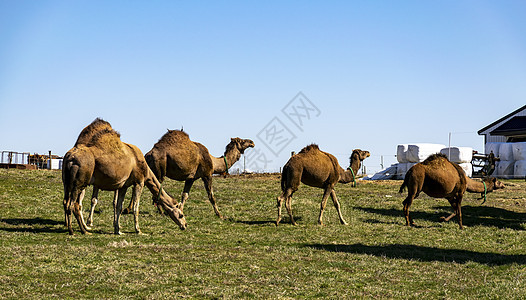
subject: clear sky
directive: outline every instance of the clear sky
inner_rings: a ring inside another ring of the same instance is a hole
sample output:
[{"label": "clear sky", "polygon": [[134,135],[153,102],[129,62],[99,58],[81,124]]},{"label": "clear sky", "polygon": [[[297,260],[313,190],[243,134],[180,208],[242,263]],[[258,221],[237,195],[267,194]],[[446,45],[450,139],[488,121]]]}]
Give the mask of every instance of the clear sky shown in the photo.
[{"label": "clear sky", "polygon": [[343,168],[348,165],[348,157],[354,147],[369,150],[372,156],[364,162],[371,171],[379,170],[381,154],[385,165],[395,162],[396,145],[404,143],[448,143],[448,134],[452,131],[452,145],[483,149],[483,139],[475,132],[526,103],[526,1],[149,1],[16,1],[0,0],[0,150],[63,154],[72,147],[80,131],[98,116],[106,120],[120,133],[123,141],[137,145],[146,153],[168,129],[184,129],[192,139],[207,146],[212,155],[220,156],[231,137],[252,138],[257,147],[246,154],[252,166],[275,171],[285,163],[292,151],[298,151],[307,144],[318,143],[321,149],[336,154]]}]

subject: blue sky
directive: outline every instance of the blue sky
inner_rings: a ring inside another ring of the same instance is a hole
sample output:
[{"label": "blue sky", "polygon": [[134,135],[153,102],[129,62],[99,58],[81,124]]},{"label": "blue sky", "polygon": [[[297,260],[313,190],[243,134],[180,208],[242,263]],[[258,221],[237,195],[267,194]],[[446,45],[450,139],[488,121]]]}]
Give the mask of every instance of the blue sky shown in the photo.
[{"label": "blue sky", "polygon": [[[364,162],[370,170],[378,170],[382,154],[385,166],[395,161],[396,145],[403,143],[448,143],[448,134],[452,131],[452,144],[482,150],[483,139],[475,132],[526,103],[526,1],[162,1],[1,1],[0,6],[0,150],[63,154],[72,147],[80,130],[98,116],[107,120],[120,132],[123,141],[134,144],[147,152],[166,130],[184,128],[193,139],[206,145],[213,155],[220,156],[231,137],[252,138],[256,144],[251,160],[266,161],[266,170],[276,170],[285,163],[290,153],[314,142],[324,150],[336,154],[342,166],[347,166],[349,155],[354,147],[369,150],[372,156]],[[316,109],[298,127],[282,111],[300,92]],[[261,134],[276,118],[292,134],[275,149]]]}]

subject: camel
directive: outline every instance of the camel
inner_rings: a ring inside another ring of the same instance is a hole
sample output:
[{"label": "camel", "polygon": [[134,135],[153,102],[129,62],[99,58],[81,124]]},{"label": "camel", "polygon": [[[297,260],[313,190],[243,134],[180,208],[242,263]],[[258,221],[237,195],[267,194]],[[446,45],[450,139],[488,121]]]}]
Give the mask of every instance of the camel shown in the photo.
[{"label": "camel", "polygon": [[[481,193],[481,198],[479,199],[484,199],[482,203],[483,205],[486,201],[486,196],[487,194],[496,190],[505,188],[505,185],[494,177],[485,177],[482,181],[474,180],[466,176],[467,185],[466,192],[475,193]],[[447,222],[457,214],[454,212],[447,217],[441,217],[439,221],[443,221]]]},{"label": "camel", "polygon": [[176,180],[185,182],[184,188],[181,196],[180,209],[183,210],[186,200],[188,199],[190,190],[194,182],[200,178],[203,180],[204,184],[209,200],[213,207],[215,213],[219,218],[223,218],[218,209],[212,187],[212,175],[224,173],[237,161],[247,148],[254,147],[254,142],[249,139],[232,138],[230,143],[226,147],[223,157],[217,158],[209,154],[208,149],[203,145],[190,139],[187,133],[181,130],[168,130],[145,156],[145,158],[150,168],[157,178],[162,183],[166,177]]},{"label": "camel", "polygon": [[282,202],[285,201],[285,205],[293,225],[297,225],[293,217],[291,205],[291,200],[292,196],[299,188],[300,182],[307,185],[324,189],[318,221],[318,225],[323,225],[322,218],[328,197],[331,196],[334,205],[337,211],[341,224],[347,225],[340,210],[340,206],[335,192],[334,187],[337,182],[344,183],[355,182],[355,177],[364,159],[370,156],[370,152],[357,149],[353,150],[350,160],[350,167],[346,170],[340,167],[337,159],[331,154],[321,151],[317,144],[311,144],[302,149],[298,154],[292,156],[285,165],[282,172],[281,185],[282,193],[277,199],[278,216],[276,222],[277,227],[281,220],[281,210]]},{"label": "camel", "polygon": [[[406,174],[404,181],[399,190],[400,194],[407,187],[408,191],[408,195],[403,202],[403,210],[407,226],[415,226],[414,222],[409,216],[409,208],[414,200],[422,191],[428,195],[435,198],[446,198],[452,206],[454,212],[449,217],[440,219],[447,221],[456,215],[460,229],[463,229],[461,209],[461,204],[464,194],[467,190],[475,193],[484,192],[483,183],[472,180],[467,177],[461,167],[456,164],[449,161],[446,155],[440,154],[433,154],[421,163],[414,165]],[[487,183],[491,190],[504,187],[501,183],[495,179],[488,179]]]},{"label": "camel", "polygon": [[71,215],[72,211],[83,234],[90,234],[82,217],[81,204],[87,186],[91,184],[98,189],[115,191],[113,206],[114,206],[114,234],[121,234],[119,222],[123,201],[128,188],[133,185],[133,192],[132,196],[134,221],[136,233],[141,233],[138,222],[139,198],[145,184],[152,194],[157,195],[157,204],[163,207],[172,219],[182,230],[186,229],[186,221],[182,211],[177,206],[176,202],[167,193],[162,190],[161,185],[149,168],[140,150],[134,145],[123,143],[120,139],[120,135],[110,127],[96,132],[86,144],[80,143],[67,152],[64,158],[62,177],[64,186],[64,207],[66,224],[68,228],[69,234],[73,234]]},{"label": "camel", "polygon": [[[84,128],[79,135],[74,147],[78,147],[80,145],[87,145],[95,135],[99,132],[107,129],[112,130],[111,124],[103,119],[96,118],[93,122]],[[91,226],[93,226],[93,219],[95,208],[98,202],[98,197],[99,189],[94,185],[91,199],[91,203],[90,212],[88,216],[87,222],[85,222],[82,214],[80,215],[86,229],[91,231]],[[84,194],[80,199],[79,206],[82,212],[82,199],[84,198]],[[132,213],[131,209],[128,213]]]},{"label": "camel", "polygon": [[[87,145],[94,136],[99,132],[106,129],[111,130],[112,128],[110,123],[100,118],[96,118],[93,122],[84,128],[81,132],[73,148],[83,145]],[[98,194],[99,190],[97,187],[93,187],[93,190],[91,200],[91,207],[87,222],[85,222],[82,213],[81,215],[81,219],[87,229],[90,230],[93,223],[93,217],[94,211],[98,201]],[[84,196],[83,194],[79,202],[79,207],[82,212],[82,200]]]}]

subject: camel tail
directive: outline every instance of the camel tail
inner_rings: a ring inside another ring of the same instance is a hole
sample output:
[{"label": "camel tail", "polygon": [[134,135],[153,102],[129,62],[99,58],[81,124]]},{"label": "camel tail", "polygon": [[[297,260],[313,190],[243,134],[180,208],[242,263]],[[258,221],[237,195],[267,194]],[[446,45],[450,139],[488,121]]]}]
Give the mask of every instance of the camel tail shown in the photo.
[{"label": "camel tail", "polygon": [[404,181],[400,187],[399,192],[400,194],[403,193],[406,188],[407,184],[405,180]]},{"label": "camel tail", "polygon": [[411,168],[406,174],[406,177],[405,175],[404,180],[401,186],[400,187],[399,192],[400,194],[404,192],[408,184],[409,172],[411,172]]},{"label": "camel tail", "polygon": [[73,184],[79,170],[79,166],[75,164],[71,161],[68,161],[63,167],[62,173],[62,177],[64,188],[64,193],[65,193],[64,197],[65,199],[69,198],[70,194],[73,189]]},{"label": "camel tail", "polygon": [[288,178],[288,168],[285,166],[282,172],[281,181],[281,187],[282,191],[285,191],[286,189]]}]

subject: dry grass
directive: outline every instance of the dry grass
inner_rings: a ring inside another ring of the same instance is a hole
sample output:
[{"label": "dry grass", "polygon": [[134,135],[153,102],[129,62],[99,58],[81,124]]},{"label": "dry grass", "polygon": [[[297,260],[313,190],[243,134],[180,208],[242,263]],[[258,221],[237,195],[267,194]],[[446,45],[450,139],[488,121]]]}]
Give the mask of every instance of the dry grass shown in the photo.
[{"label": "dry grass", "polygon": [[[0,170],[0,298],[214,298],[390,298],[409,299],[438,298],[449,299],[498,298],[521,299],[526,295],[526,183],[522,181],[506,181],[508,189],[491,194],[485,205],[481,206],[475,195],[468,195],[463,204],[465,230],[460,231],[456,222],[439,223],[438,218],[451,212],[447,200],[420,196],[410,209],[418,228],[406,228],[401,212],[403,196],[398,194],[399,181],[361,182],[357,188],[339,184],[337,191],[348,226],[340,226],[334,207],[329,203],[324,215],[325,227],[316,225],[322,190],[304,186],[293,196],[293,209],[299,225],[291,226],[287,215],[278,228],[274,224],[276,216],[275,199],[279,192],[279,176],[214,177],[214,186],[219,207],[226,220],[216,218],[201,183],[195,184],[185,208],[189,229],[183,232],[167,217],[158,215],[146,191],[142,198],[140,224],[145,235],[134,234],[132,217],[126,216],[120,221],[124,236],[113,236],[111,193],[102,191],[92,236],[69,236],[63,223],[62,192],[60,172]],[[169,181],[164,185],[173,194],[180,194],[182,183]],[[90,203],[85,200],[85,211]]]}]

